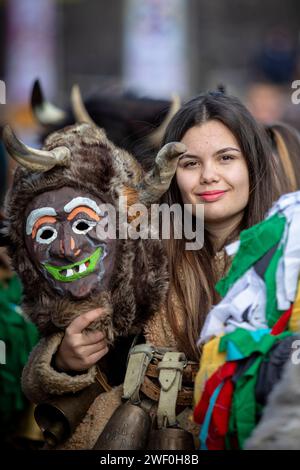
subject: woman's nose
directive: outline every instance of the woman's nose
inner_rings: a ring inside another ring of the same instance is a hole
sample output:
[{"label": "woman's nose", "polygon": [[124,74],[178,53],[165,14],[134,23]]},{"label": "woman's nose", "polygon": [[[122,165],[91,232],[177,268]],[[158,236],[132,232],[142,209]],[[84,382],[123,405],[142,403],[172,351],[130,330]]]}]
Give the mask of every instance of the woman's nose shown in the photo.
[{"label": "woman's nose", "polygon": [[200,180],[201,183],[205,184],[219,181],[219,176],[213,163],[214,162],[206,162],[202,167],[201,175]]}]

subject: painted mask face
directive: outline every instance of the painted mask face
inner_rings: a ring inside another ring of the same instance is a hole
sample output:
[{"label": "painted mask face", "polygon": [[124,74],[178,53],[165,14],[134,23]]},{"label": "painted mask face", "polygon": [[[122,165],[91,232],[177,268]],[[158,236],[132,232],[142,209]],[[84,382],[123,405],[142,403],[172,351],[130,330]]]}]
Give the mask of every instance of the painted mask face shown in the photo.
[{"label": "painted mask face", "polygon": [[26,214],[26,221],[25,232],[26,246],[34,263],[55,290],[62,295],[68,293],[75,298],[85,298],[93,291],[99,291],[106,288],[112,273],[115,256],[115,240],[105,239],[100,239],[97,233],[97,225],[102,221],[105,214],[101,207],[102,201],[90,194],[67,187],[58,190],[54,190],[43,193],[35,198],[28,207]]}]

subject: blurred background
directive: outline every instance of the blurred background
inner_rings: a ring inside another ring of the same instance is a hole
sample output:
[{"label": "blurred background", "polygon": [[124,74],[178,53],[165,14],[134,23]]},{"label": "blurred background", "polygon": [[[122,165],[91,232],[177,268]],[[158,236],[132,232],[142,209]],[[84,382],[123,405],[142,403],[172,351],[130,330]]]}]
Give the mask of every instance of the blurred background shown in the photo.
[{"label": "blurred background", "polygon": [[[136,153],[135,140],[155,129],[169,110],[172,93],[184,101],[203,91],[216,89],[219,85],[225,86],[228,93],[236,95],[246,104],[257,119],[265,125],[282,120],[300,130],[300,104],[292,103],[293,81],[298,79],[300,88],[300,0],[46,0],[0,0],[0,106],[0,127],[8,119],[27,144],[40,145],[43,137],[52,129],[47,125],[42,126],[32,112],[30,104],[33,82],[39,77],[47,101],[66,111],[68,118],[61,121],[70,123],[70,92],[73,84],[79,84],[84,100],[88,103],[93,119],[106,129],[114,142]],[[13,278],[7,258],[0,249],[0,298],[0,339],[5,335],[8,356],[14,357],[14,366],[9,370],[0,363],[0,441],[16,434],[29,436],[20,417],[26,410],[26,401],[20,392],[20,374],[29,351],[38,338],[35,330],[25,332],[25,323],[20,323],[18,308],[22,292],[14,288],[14,297],[7,302],[8,288]],[[0,224],[1,220],[1,206],[10,183],[13,166],[6,156],[0,138]],[[16,337],[18,329],[22,359],[8,338]],[[7,318],[16,318],[16,323],[8,331]],[[42,110],[41,90],[36,89],[36,98]],[[32,433],[31,438],[38,440],[40,435]],[[8,440],[10,446],[17,447],[15,441]]]},{"label": "blurred background", "polygon": [[[292,82],[300,77],[300,1],[294,0],[180,0],[0,0],[0,79],[6,83],[6,106],[0,104],[0,110],[20,131],[20,135],[29,143],[36,144],[38,140],[37,123],[32,114],[29,103],[34,80],[39,77],[47,100],[65,109],[69,106],[71,86],[75,83],[79,83],[84,99],[101,94],[118,97],[123,93],[169,101],[173,92],[185,100],[203,91],[216,88],[220,84],[225,85],[226,91],[241,98],[258,120],[268,124],[282,119],[300,129],[300,107],[291,102]],[[155,127],[156,122],[153,116],[147,120]],[[137,121],[146,121],[148,116],[138,117]]]},{"label": "blurred background", "polygon": [[[184,99],[222,83],[233,93],[250,100],[255,108],[264,95],[266,102],[273,93],[274,99],[271,113],[278,113],[275,103],[283,109],[278,95],[281,91],[290,90],[292,80],[299,77],[300,3],[294,0],[194,0],[0,0],[0,78],[7,83],[7,104],[18,106],[20,110],[27,105],[33,79],[40,77],[48,98],[62,104],[67,101],[71,85],[78,82],[84,95],[100,89],[125,89],[149,96],[168,99],[173,91]],[[262,93],[257,84],[269,85],[268,93]]]}]

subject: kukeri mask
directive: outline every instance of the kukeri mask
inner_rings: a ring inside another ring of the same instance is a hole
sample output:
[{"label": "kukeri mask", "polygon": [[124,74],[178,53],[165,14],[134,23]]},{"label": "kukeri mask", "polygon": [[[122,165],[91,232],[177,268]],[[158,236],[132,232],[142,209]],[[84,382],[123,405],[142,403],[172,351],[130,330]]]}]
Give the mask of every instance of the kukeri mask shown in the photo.
[{"label": "kukeri mask", "polygon": [[27,209],[26,216],[25,236],[27,249],[36,267],[47,280],[55,291],[62,295],[69,294],[74,298],[83,298],[95,291],[99,291],[106,288],[112,273],[114,262],[115,240],[99,238],[97,227],[107,215],[103,210],[104,202],[93,195],[67,187],[42,193],[34,198]]}]

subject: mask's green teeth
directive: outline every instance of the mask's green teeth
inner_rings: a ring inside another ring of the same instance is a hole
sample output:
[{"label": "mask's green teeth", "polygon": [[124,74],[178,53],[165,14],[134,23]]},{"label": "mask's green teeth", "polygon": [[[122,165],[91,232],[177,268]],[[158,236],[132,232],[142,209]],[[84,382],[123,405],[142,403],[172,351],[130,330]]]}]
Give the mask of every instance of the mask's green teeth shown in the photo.
[{"label": "mask's green teeth", "polygon": [[103,248],[99,247],[95,251],[91,256],[71,265],[65,266],[54,266],[47,264],[44,265],[45,269],[57,280],[64,282],[70,282],[79,279],[88,275],[94,271],[98,262],[100,258],[103,253]]}]

